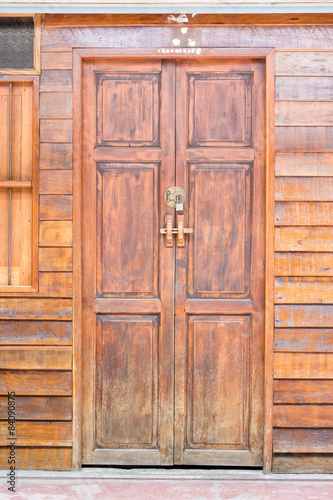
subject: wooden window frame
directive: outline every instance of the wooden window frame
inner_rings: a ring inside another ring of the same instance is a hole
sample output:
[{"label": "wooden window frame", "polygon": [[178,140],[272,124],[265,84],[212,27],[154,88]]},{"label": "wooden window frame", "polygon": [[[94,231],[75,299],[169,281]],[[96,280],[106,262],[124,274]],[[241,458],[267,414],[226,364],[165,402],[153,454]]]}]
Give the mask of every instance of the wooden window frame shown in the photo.
[{"label": "wooden window frame", "polygon": [[31,17],[34,21],[34,68],[0,68],[0,75],[17,75],[21,76],[26,75],[41,75],[41,14],[0,14],[0,18]]},{"label": "wooden window frame", "polygon": [[73,374],[73,445],[72,466],[75,471],[82,466],[82,411],[83,407],[82,384],[82,277],[82,263],[81,259],[82,237],[81,233],[82,215],[81,175],[82,133],[82,67],[84,59],[103,57],[122,58],[135,58],[135,57],[180,59],[213,57],[228,58],[234,57],[241,58],[259,58],[265,62],[266,78],[266,205],[265,276],[265,317],[264,406],[263,471],[268,474],[272,470],[272,428],[273,390],[273,354],[274,332],[274,230],[275,158],[275,49],[269,48],[202,48],[199,53],[195,50],[188,49],[182,53],[171,52],[170,48],[160,49],[135,48],[131,49],[90,48],[85,49],[73,49],[73,179],[74,190],[73,195]]},{"label": "wooden window frame", "polygon": [[38,293],[38,269],[39,247],[38,233],[39,215],[39,77],[13,76],[11,77],[6,75],[5,77],[0,77],[0,82],[13,82],[32,83],[33,87],[33,102],[32,125],[32,149],[33,153],[32,164],[32,179],[31,183],[32,193],[32,230],[31,235],[32,239],[31,266],[32,264],[31,285],[27,286],[15,285],[0,286],[0,297],[6,296],[17,297],[23,296],[25,297],[29,294],[34,294]]}]

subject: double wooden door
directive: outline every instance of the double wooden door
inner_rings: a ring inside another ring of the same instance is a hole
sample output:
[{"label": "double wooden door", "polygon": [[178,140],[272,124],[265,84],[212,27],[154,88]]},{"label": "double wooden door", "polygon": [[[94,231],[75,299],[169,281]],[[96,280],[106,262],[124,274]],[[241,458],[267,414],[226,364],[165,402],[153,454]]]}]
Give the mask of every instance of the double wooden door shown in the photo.
[{"label": "double wooden door", "polygon": [[[265,148],[265,68],[259,60],[239,59],[125,59],[97,58],[86,60],[83,67],[83,223],[83,319],[83,463],[155,465],[185,464],[258,466],[262,465],[264,322]],[[165,203],[164,192],[173,185],[183,188],[186,195],[184,206],[185,227],[194,229],[192,234],[185,234],[185,246],[179,247],[174,235],[172,247],[166,245],[166,236],[159,231],[165,227],[165,215],[171,215],[176,228],[176,211]]]}]

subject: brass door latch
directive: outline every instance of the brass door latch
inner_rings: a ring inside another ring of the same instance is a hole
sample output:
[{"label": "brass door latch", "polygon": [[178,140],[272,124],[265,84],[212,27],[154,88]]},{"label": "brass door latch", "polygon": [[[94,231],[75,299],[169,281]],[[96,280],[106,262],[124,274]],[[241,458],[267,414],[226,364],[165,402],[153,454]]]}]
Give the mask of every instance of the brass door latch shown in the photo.
[{"label": "brass door latch", "polygon": [[173,235],[176,234],[177,236],[177,247],[184,247],[185,245],[184,234],[189,234],[193,233],[193,228],[184,228],[184,215],[177,215],[177,226],[175,229],[173,226],[173,215],[166,215],[165,220],[166,227],[160,229],[160,234],[166,234],[166,247],[173,247]]}]

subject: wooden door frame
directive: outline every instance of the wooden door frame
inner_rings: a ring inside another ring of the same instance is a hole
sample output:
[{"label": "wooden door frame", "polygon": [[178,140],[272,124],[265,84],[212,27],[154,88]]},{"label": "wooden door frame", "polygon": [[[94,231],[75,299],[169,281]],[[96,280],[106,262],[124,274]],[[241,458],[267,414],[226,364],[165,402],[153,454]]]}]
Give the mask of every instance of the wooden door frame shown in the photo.
[{"label": "wooden door frame", "polygon": [[123,49],[101,48],[73,49],[73,206],[73,451],[72,466],[74,470],[80,469],[82,462],[82,410],[83,406],[82,389],[82,344],[81,340],[82,324],[82,265],[81,258],[82,236],[81,232],[82,214],[82,165],[81,161],[82,149],[82,67],[84,59],[95,58],[134,58],[138,57],[171,59],[190,58],[204,58],[211,57],[224,59],[229,58],[258,58],[264,60],[266,72],[266,195],[265,279],[265,345],[264,378],[265,389],[264,400],[264,448],[263,471],[267,473],[271,471],[272,461],[272,419],[273,397],[273,353],[274,331],[274,228],[275,136],[275,51],[271,48],[180,48],[161,47],[152,49],[143,48]]}]

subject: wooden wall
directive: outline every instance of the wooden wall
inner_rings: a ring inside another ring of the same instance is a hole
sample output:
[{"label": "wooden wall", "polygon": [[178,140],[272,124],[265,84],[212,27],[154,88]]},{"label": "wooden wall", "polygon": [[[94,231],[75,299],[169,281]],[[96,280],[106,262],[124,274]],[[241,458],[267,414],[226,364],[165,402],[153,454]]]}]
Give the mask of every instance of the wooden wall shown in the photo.
[{"label": "wooden wall", "polygon": [[[2,418],[5,418],[7,390],[16,391],[21,448],[19,455],[21,468],[67,469],[71,467],[71,443],[72,277],[72,47],[130,47],[134,44],[149,47],[171,47],[173,38],[179,38],[182,46],[188,46],[188,39],[194,40],[197,47],[276,47],[276,150],[275,317],[273,470],[277,472],[318,471],[331,472],[333,464],[333,303],[332,295],[333,263],[332,203],[333,199],[333,53],[331,44],[333,26],[287,26],[201,27],[189,26],[187,36],[180,33],[180,26],[134,28],[47,26],[42,29],[42,73],[40,81],[40,121],[39,294],[33,298],[0,298],[1,357],[0,376]],[[0,467],[7,468],[6,448],[0,448]],[[1,421],[1,446],[6,446],[6,422]]]}]

